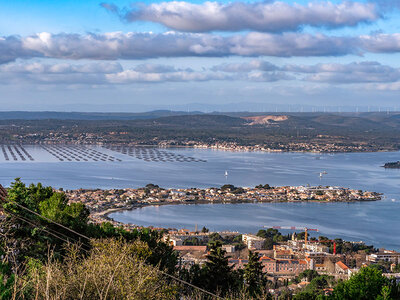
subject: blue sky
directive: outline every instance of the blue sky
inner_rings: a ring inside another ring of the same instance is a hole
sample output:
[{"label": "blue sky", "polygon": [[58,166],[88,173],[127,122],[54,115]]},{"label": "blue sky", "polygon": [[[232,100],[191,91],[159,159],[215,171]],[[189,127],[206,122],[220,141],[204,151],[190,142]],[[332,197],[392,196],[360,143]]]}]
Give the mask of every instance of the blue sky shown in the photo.
[{"label": "blue sky", "polygon": [[186,108],[219,109],[228,110],[236,104],[242,109],[258,107],[271,108],[326,106],[338,109],[342,106],[399,107],[400,73],[400,24],[399,1],[253,1],[246,2],[160,1],[26,1],[0,1],[0,104],[2,110],[124,111],[140,111],[160,108],[181,109]]}]

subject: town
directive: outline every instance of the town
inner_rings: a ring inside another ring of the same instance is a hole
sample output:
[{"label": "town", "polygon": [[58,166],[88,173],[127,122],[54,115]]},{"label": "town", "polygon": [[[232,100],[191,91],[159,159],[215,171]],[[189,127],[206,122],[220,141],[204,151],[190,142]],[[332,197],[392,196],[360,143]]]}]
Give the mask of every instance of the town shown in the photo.
[{"label": "town", "polygon": [[[333,239],[323,236],[317,236],[318,228],[286,226],[265,226],[256,233],[242,233],[229,231],[213,232],[205,227],[199,228],[195,225],[195,230],[167,228],[150,228],[157,233],[160,242],[170,246],[176,258],[176,270],[191,272],[208,264],[211,252],[220,247],[220,253],[226,260],[230,270],[239,274],[248,270],[247,265],[255,259],[260,265],[261,272],[268,282],[268,294],[279,296],[288,293],[294,295],[306,292],[309,285],[315,284],[315,278],[339,282],[350,279],[365,267],[378,268],[387,279],[400,281],[400,253],[392,250],[374,248],[361,241],[345,241],[339,238]],[[197,189],[163,189],[156,185],[150,184],[143,188],[136,189],[94,190],[57,190],[50,187],[44,188],[39,184],[28,186],[33,190],[41,189],[51,194],[65,195],[68,205],[83,205],[90,210],[89,222],[100,228],[119,228],[117,232],[134,234],[147,229],[133,224],[123,224],[107,218],[107,214],[115,209],[124,209],[138,207],[142,205],[153,205],[183,203],[224,203],[258,201],[262,202],[305,201],[372,201],[382,199],[379,193],[328,186],[271,187],[267,184],[259,185],[254,188],[236,187],[232,185],[225,185],[219,188]],[[0,201],[7,201],[10,189],[11,195],[15,195],[16,184],[21,184],[18,178],[15,184],[8,190],[0,186]],[[332,295],[334,284],[325,284],[321,286],[325,295]],[[7,213],[7,206],[3,216],[4,221]]]},{"label": "town", "polygon": [[[259,230],[258,234],[240,234],[236,232],[210,232],[206,227],[200,230],[190,231],[186,229],[165,231],[164,241],[170,243],[179,254],[179,263],[181,267],[189,268],[195,264],[205,264],[209,242],[221,241],[223,249],[228,257],[229,265],[236,270],[245,268],[248,261],[249,251],[255,252],[258,256],[263,268],[263,272],[267,275],[269,280],[276,283],[276,289],[270,289],[271,294],[278,294],[284,289],[289,289],[294,293],[298,292],[306,287],[310,282],[305,275],[315,271],[315,274],[331,276],[335,280],[346,280],[365,266],[377,267],[384,271],[383,275],[389,278],[395,278],[400,282],[400,252],[383,249],[375,249],[360,241],[347,242],[340,239],[331,240],[324,236],[308,238],[309,231],[317,231],[317,229],[290,227],[277,227]],[[292,230],[292,234],[282,235],[277,229]],[[330,289],[326,289],[326,293],[330,294]],[[304,230],[301,232],[293,232],[296,230]]]},{"label": "town", "polygon": [[99,223],[106,221],[116,222],[107,217],[108,213],[118,210],[126,210],[148,205],[183,204],[220,203],[242,203],[265,202],[295,202],[308,201],[331,202],[377,201],[383,196],[379,193],[332,186],[286,186],[272,187],[267,184],[263,184],[258,185],[254,188],[244,187],[237,187],[227,184],[219,188],[213,187],[202,189],[198,188],[180,189],[165,189],[153,184],[149,184],[144,187],[136,189],[132,188],[104,190],[100,189],[88,190],[89,189],[67,190],[63,191],[71,203],[76,202],[84,203],[90,209],[92,221]]}]

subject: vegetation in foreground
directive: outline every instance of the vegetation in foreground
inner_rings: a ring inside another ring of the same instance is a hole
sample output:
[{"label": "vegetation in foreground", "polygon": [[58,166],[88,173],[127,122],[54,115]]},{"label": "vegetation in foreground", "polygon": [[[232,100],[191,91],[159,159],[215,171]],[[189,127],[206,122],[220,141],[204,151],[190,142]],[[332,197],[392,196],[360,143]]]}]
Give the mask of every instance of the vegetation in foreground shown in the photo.
[{"label": "vegetation in foreground", "polygon": [[[161,241],[161,233],[147,229],[135,230],[129,232],[106,223],[100,225],[88,223],[88,209],[80,203],[68,204],[65,195],[41,184],[27,186],[17,178],[8,191],[8,198],[2,203],[3,215],[0,225],[1,243],[0,284],[0,299],[213,299],[211,295],[171,278],[172,276],[227,299],[273,299],[269,292],[270,288],[276,288],[279,284],[268,281],[262,270],[262,266],[256,253],[250,253],[249,261],[244,270],[232,270],[219,241],[213,241],[209,246],[207,261],[202,267],[195,265],[188,270],[177,268],[177,255],[170,246]],[[293,295],[291,291],[283,287],[290,282],[284,282],[278,299],[400,299],[400,287],[394,280],[383,277],[381,271],[375,268],[366,267],[351,277],[348,281],[336,282],[330,277],[308,270],[298,276],[295,281],[307,279],[310,283],[305,289]],[[329,296],[329,288],[333,289]]]}]

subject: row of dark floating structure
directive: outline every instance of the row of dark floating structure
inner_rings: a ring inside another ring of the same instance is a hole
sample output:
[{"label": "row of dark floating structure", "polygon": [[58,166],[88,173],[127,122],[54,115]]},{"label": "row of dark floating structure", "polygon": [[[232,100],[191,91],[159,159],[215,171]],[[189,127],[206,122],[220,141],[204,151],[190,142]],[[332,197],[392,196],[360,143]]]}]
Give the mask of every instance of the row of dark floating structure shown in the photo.
[{"label": "row of dark floating structure", "polygon": [[34,161],[34,158],[30,155],[22,145],[1,145],[1,150],[5,160],[8,161],[12,160],[15,161],[28,161],[26,160]]},{"label": "row of dark floating structure", "polygon": [[[121,159],[109,154],[104,153],[95,149],[81,145],[41,145],[42,148],[54,157],[60,161],[80,162],[97,161],[121,162]],[[108,145],[103,148],[122,154],[126,155],[149,162],[207,162],[205,160],[183,155],[157,148],[153,148],[137,146],[130,146]],[[34,161],[34,159],[26,149],[21,145],[0,145],[3,156],[5,161]]]},{"label": "row of dark floating structure", "polygon": [[44,149],[60,161],[110,161],[112,162],[117,161],[121,162],[122,160],[111,155],[106,154],[101,152],[94,149],[88,148],[84,146],[72,145],[41,145],[43,149]]},{"label": "row of dark floating structure", "polygon": [[136,146],[126,146],[112,145],[108,145],[104,147],[110,150],[146,161],[163,162],[206,162],[206,160],[194,158],[195,157],[186,156],[157,148],[153,148]]}]

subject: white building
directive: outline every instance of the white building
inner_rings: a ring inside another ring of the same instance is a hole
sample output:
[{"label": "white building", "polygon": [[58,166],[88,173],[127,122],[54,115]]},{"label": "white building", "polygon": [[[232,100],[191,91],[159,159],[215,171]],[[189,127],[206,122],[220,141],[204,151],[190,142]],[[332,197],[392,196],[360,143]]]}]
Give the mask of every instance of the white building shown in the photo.
[{"label": "white building", "polygon": [[228,253],[234,253],[235,251],[235,245],[222,245],[222,249],[226,251]]},{"label": "white building", "polygon": [[319,243],[309,243],[305,245],[303,245],[303,247],[306,251],[307,250],[311,252],[320,252],[329,253],[329,247],[325,246],[326,245],[322,245]]},{"label": "white building", "polygon": [[246,245],[249,250],[259,250],[264,248],[265,240],[264,238],[259,237],[255,235],[249,234],[243,234],[242,236],[242,240]]},{"label": "white building", "polygon": [[383,249],[379,252],[374,254],[367,255],[366,260],[370,262],[377,263],[375,262],[383,261],[390,262],[398,264],[400,263],[400,253],[395,251],[387,250]]}]

